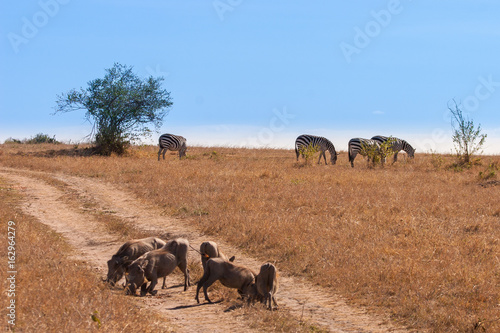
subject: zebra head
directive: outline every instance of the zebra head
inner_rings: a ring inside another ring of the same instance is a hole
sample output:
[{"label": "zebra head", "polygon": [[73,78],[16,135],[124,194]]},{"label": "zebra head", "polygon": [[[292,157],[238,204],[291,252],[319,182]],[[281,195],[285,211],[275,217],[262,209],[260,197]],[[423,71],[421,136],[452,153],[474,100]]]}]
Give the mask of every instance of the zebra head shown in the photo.
[{"label": "zebra head", "polygon": [[179,154],[180,158],[184,157],[186,156],[187,148],[186,144],[187,143],[183,142],[179,150]]},{"label": "zebra head", "polygon": [[414,158],[415,149],[413,148],[411,148],[408,154],[410,158]]},{"label": "zebra head", "polygon": [[331,154],[331,164],[334,165],[336,164],[337,158],[339,154],[340,153],[338,153],[334,150]]},{"label": "zebra head", "polygon": [[412,147],[408,142],[404,141],[403,140],[404,147],[403,147],[406,153],[408,154],[409,158],[414,158],[415,148]]}]

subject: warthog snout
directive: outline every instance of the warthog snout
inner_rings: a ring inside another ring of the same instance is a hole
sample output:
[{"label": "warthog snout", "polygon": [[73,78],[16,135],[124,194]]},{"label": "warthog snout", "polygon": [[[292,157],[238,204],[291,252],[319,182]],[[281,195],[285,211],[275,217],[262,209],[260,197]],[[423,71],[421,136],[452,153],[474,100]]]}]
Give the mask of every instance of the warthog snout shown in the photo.
[{"label": "warthog snout", "polygon": [[136,287],[134,283],[133,283],[126,285],[125,290],[125,294],[128,295],[135,295],[135,292],[137,288]]}]

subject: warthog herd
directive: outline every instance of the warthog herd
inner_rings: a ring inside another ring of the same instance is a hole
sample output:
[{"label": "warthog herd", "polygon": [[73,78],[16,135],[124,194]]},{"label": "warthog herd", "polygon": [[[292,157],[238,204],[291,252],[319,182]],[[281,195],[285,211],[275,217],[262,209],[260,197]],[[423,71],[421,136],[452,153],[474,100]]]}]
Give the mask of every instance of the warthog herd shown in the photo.
[{"label": "warthog herd", "polygon": [[[178,267],[184,274],[184,292],[191,285],[187,257],[189,245],[188,240],[180,238],[171,240],[167,242],[155,237],[141,239],[131,240],[122,245],[108,262],[108,272],[106,281],[113,287],[125,275],[125,282],[124,286],[126,294],[135,295],[138,288],[142,297],[147,294],[156,295],[155,289],[159,278],[163,277],[162,289],[166,289],[165,278]],[[259,274],[244,266],[233,263],[235,257],[228,258],[213,241],[205,241],[200,246],[200,252],[203,271],[203,275],[197,284],[195,300],[199,303],[199,292],[202,286],[206,302],[212,303],[208,296],[207,289],[216,281],[227,287],[237,289],[242,298],[247,298],[249,304],[258,300],[265,304],[270,310],[277,306],[275,295],[279,288],[277,268],[272,264],[267,262],[261,266]]]}]

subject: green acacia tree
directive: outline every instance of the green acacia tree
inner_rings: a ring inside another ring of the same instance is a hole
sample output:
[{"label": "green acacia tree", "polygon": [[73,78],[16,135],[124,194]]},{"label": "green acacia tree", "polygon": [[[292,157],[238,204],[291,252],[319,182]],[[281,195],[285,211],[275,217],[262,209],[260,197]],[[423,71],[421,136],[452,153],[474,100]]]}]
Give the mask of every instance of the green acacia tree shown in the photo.
[{"label": "green acacia tree", "polygon": [[107,69],[104,78],[90,81],[87,88],[75,89],[57,96],[56,113],[63,113],[86,109],[85,119],[92,124],[92,132],[88,135],[95,143],[97,153],[107,155],[112,153],[123,154],[131,141],[151,132],[150,128],[152,124],[157,130],[161,126],[165,117],[173,103],[169,92],[161,87],[163,77],[155,78],[151,76],[144,80],[135,75],[130,67],[116,63],[111,69]]}]

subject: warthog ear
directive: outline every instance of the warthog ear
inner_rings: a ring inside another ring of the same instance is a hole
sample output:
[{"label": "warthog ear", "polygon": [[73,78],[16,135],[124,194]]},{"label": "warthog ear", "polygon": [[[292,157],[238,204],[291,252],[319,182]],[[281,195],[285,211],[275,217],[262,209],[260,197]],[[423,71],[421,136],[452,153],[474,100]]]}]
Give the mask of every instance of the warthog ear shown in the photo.
[{"label": "warthog ear", "polygon": [[235,256],[232,256],[229,260],[229,262],[234,262],[235,258]]}]

